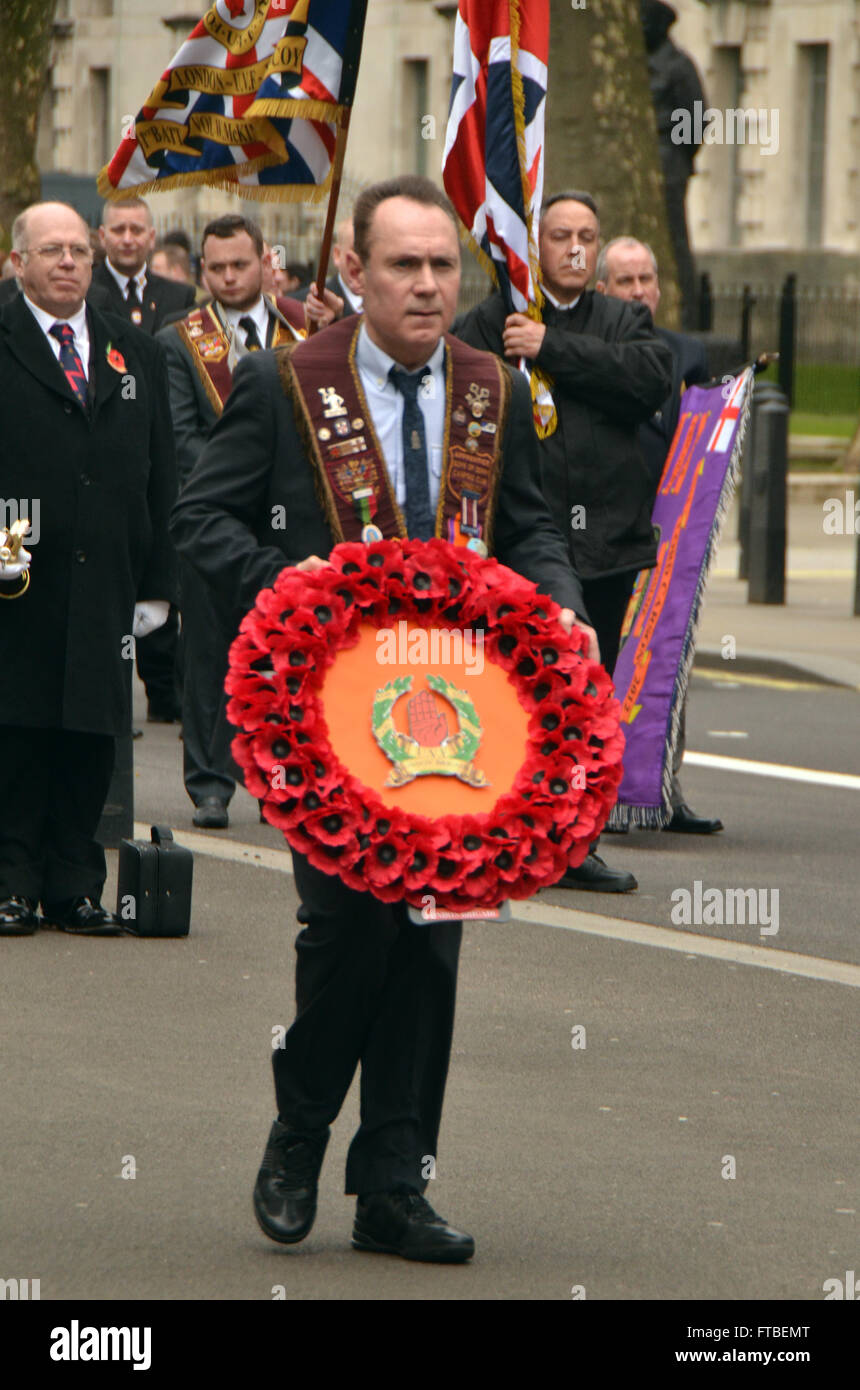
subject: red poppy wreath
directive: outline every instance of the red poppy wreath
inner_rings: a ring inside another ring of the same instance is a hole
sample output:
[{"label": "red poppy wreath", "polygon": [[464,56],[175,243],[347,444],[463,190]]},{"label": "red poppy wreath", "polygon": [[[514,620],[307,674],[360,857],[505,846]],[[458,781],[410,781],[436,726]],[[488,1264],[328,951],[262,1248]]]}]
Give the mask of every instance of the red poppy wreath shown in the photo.
[{"label": "red poppy wreath", "polygon": [[621,780],[624,739],[610,679],[602,666],[583,656],[584,634],[563,632],[556,603],[498,561],[435,539],[338,544],[328,566],[312,573],[285,567],[272,588],[261,591],[232,645],[226,686],[229,718],[239,731],[231,745],[249,793],[262,801],[264,817],[318,868],[382,900],[424,905],[429,894],[438,909],[465,913],[530,896],[581,862],[609,815]]}]

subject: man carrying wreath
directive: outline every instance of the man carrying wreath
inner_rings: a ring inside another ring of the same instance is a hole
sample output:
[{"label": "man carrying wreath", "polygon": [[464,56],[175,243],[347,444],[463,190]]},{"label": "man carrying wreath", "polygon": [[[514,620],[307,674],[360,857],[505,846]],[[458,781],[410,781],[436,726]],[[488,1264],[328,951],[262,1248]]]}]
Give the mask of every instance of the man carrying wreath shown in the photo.
[{"label": "man carrying wreath", "polygon": [[[376,535],[444,539],[488,554],[540,585],[561,607],[565,627],[583,626],[593,658],[598,656],[594,633],[586,624],[581,588],[541,493],[529,389],[525,379],[495,358],[450,338],[460,279],[459,241],[453,208],[430,180],[407,175],[366,188],[354,206],[355,248],[347,254],[349,275],[363,298],[363,317],[343,320],[296,347],[245,357],[236,368],[231,396],[176,506],[171,529],[178,548],[208,581],[235,629],[261,589],[272,585],[285,565],[309,572],[323,568],[334,543]],[[361,1063],[361,1124],[347,1155],[346,1192],[358,1196],[353,1246],[431,1262],[463,1262],[475,1252],[472,1237],[449,1226],[424,1199],[426,1155],[435,1155],[452,1035],[461,923],[412,923],[404,902],[384,903],[317,869],[296,851],[292,858],[305,926],[296,939],[296,1018],[273,1058],[277,1111],[256,1183],[253,1203],[259,1224],[270,1238],[288,1245],[306,1237],[315,1218],[318,1177],[332,1124]]]}]

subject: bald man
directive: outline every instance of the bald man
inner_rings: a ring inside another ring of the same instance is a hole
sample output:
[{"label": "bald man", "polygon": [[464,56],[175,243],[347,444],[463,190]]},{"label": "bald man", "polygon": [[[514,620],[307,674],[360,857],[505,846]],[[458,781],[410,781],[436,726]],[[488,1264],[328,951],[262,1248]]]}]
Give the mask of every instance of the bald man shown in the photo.
[{"label": "bald man", "polygon": [[[349,266],[349,254],[354,248],[354,232],[353,221],[351,217],[341,221],[336,230],[336,239],[332,249],[332,259],[336,272],[326,280],[326,288],[343,301],[343,309],[340,316],[362,313],[363,299]],[[304,300],[315,287],[313,283],[293,295],[297,300]]]},{"label": "bald man", "polygon": [[42,203],[31,207],[13,223],[11,256],[21,292],[0,310],[0,392],[15,407],[5,412],[0,461],[5,514],[0,524],[29,517],[32,537],[18,556],[0,558],[0,747],[7,811],[0,813],[0,935],[30,935],[42,924],[77,934],[116,935],[122,926],[101,904],[106,858],[95,836],[112,776],[115,736],[129,732],[133,641],[163,625],[175,594],[167,518],[175,494],[175,467],[166,370],[162,347],[124,319],[86,304],[93,266],[87,226],[73,208],[63,203]]}]

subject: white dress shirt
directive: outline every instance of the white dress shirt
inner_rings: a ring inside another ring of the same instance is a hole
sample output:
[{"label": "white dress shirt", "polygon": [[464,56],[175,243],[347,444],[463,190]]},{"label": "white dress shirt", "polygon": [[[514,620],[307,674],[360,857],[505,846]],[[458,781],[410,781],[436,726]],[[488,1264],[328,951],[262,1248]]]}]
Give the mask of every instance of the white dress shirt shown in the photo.
[{"label": "white dress shirt", "polygon": [[108,257],[104,263],[107,270],[118,286],[125,300],[127,296],[127,287],[131,279],[135,281],[137,288],[137,293],[140,304],[143,304],[145,288],[147,280],[145,264],[134,276],[128,276],[115,268]]},{"label": "white dress shirt", "polygon": [[[403,455],[402,427],[404,398],[388,376],[391,366],[402,366],[374,344],[367,333],[366,324],[360,326],[355,361],[372,419],[398,503],[402,508],[406,501],[406,482]],[[430,502],[435,513],[439,497],[444,439],[446,392],[445,379],[445,341],[440,338],[424,369],[426,382],[419,388],[417,399],[424,418],[426,444],[428,453]]]},{"label": "white dress shirt", "polygon": [[545,285],[541,284],[541,288],[545,297],[553,306],[562,311],[568,311],[573,309],[579,301],[581,297],[581,292],[571,303],[562,303],[554,297]]},{"label": "white dress shirt", "polygon": [[242,343],[246,345],[247,334],[245,328],[239,328],[239,320],[249,316],[254,322],[262,348],[266,347],[268,330],[269,310],[267,303],[261,295],[255,304],[245,309],[238,309],[226,306],[219,302],[218,307],[219,313]]},{"label": "white dress shirt", "polygon": [[37,306],[25,293],[24,300],[46,337],[55,357],[59,363],[61,346],[59,340],[50,333],[51,326],[58,323],[67,323],[72,327],[75,337],[75,348],[80,359],[85,375],[89,380],[90,343],[86,315],[86,306],[84,302],[75,315],[67,319],[58,319]]}]

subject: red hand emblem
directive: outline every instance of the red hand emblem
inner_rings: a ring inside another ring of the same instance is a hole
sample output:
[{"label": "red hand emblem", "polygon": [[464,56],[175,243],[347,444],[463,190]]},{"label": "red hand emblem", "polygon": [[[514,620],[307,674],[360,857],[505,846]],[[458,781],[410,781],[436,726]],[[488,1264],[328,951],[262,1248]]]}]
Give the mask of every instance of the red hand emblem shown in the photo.
[{"label": "red hand emblem", "polygon": [[447,717],[438,708],[431,690],[424,689],[407,702],[406,708],[410,735],[423,747],[432,747],[440,745],[449,734]]}]

